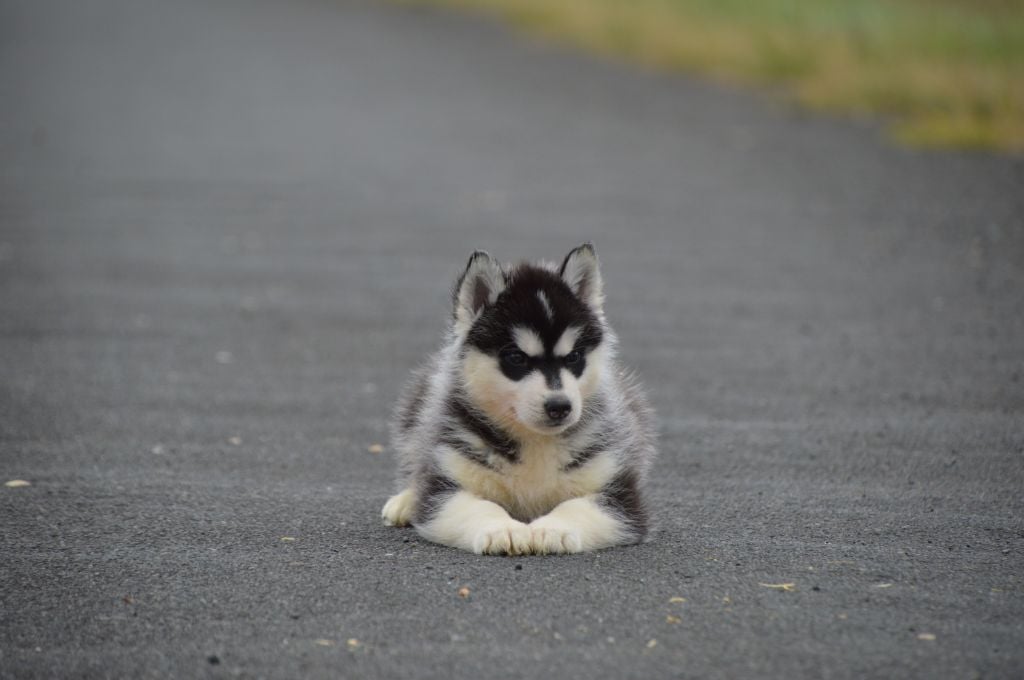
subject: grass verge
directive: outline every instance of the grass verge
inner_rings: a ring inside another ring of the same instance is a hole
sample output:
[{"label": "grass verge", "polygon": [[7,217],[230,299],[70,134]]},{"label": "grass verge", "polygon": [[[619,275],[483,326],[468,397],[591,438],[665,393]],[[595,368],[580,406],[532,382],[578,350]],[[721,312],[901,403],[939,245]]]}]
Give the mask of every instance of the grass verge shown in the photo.
[{"label": "grass verge", "polygon": [[1024,152],[1024,0],[405,0],[490,12],[537,34],[662,69],[682,70],[737,83],[781,86],[805,106],[839,113],[881,115],[897,139],[916,145]]}]

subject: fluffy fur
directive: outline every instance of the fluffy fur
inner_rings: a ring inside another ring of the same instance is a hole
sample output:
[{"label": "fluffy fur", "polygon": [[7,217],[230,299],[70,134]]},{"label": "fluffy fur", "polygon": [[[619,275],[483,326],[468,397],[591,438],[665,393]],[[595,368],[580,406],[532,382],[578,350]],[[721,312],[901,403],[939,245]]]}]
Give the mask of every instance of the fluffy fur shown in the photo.
[{"label": "fluffy fur", "polygon": [[594,248],[586,243],[568,254],[560,266],[525,264],[504,267],[483,251],[474,252],[454,289],[452,323],[443,348],[414,375],[400,401],[392,428],[393,443],[400,456],[400,491],[386,502],[382,512],[385,523],[396,526],[412,525],[427,540],[481,554],[527,554],[572,553],[641,541],[648,531],[649,516],[642,492],[647,472],[655,454],[652,414],[637,384],[615,362],[616,337],[604,317],[602,280]]}]

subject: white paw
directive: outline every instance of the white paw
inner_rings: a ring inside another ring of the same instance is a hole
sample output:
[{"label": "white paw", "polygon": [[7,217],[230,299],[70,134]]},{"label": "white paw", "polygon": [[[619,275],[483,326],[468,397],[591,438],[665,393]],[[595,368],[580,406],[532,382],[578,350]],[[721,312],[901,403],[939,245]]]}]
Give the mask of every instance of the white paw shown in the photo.
[{"label": "white paw", "polygon": [[541,554],[555,554],[578,553],[583,550],[582,540],[579,532],[569,526],[562,523],[541,518],[530,524],[532,553]]},{"label": "white paw", "polygon": [[488,554],[499,555],[503,554],[516,555],[529,554],[531,550],[531,530],[524,523],[509,519],[507,522],[482,529],[473,537],[472,550],[478,554]]},{"label": "white paw", "polygon": [[382,510],[381,515],[386,525],[399,527],[409,525],[412,519],[415,508],[415,503],[416,499],[412,489],[406,489],[401,492],[391,497],[385,504]]}]

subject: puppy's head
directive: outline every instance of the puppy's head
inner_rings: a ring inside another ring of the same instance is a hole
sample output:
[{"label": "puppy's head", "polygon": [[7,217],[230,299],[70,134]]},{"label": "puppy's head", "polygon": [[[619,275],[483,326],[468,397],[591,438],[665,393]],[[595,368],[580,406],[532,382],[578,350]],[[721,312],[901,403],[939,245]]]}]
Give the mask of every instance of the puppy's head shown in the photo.
[{"label": "puppy's head", "polygon": [[589,242],[571,251],[557,269],[525,264],[506,269],[481,250],[473,254],[454,291],[454,330],[462,342],[461,367],[463,385],[473,404],[497,423],[514,432],[550,435],[561,433],[579,421],[585,400],[596,388],[605,359],[602,284],[597,257]]}]

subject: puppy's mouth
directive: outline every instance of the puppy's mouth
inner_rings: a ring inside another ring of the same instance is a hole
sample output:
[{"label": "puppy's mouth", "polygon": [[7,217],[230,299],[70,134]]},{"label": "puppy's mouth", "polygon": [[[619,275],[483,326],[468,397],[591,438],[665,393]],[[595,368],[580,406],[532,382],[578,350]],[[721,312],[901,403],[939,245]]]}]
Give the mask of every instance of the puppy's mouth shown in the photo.
[{"label": "puppy's mouth", "polygon": [[548,435],[553,435],[561,433],[576,424],[578,417],[571,415],[563,419],[555,420],[543,416],[537,418],[528,420],[520,419],[520,422],[529,429],[539,434]]},{"label": "puppy's mouth", "polygon": [[527,430],[536,434],[549,436],[558,434],[575,425],[579,418],[577,414],[571,414],[567,417],[559,420],[550,418],[545,415],[537,414],[533,417],[521,417],[520,412],[514,405],[509,405],[508,411],[512,421],[520,425]]}]

